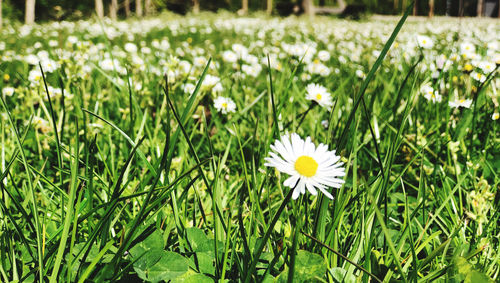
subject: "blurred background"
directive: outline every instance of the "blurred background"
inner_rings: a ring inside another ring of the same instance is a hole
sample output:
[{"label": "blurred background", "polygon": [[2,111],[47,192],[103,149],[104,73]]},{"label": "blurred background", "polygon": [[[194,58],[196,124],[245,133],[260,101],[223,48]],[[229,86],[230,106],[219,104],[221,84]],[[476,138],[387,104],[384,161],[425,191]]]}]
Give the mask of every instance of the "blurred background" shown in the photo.
[{"label": "blurred background", "polygon": [[[178,14],[197,13],[205,11],[215,12],[224,10],[242,15],[250,13],[265,13],[272,15],[284,16],[306,14],[312,16],[317,14],[338,16],[354,18],[361,18],[365,15],[374,14],[394,15],[402,13],[411,2],[410,0],[77,0],[0,0],[0,20],[7,21],[30,23],[53,20],[74,20],[85,19],[93,16],[123,19],[131,16],[140,17],[151,15],[167,10]],[[425,16],[444,15],[458,17],[462,16],[473,17],[500,17],[500,0],[417,0],[412,12],[413,16]]]}]

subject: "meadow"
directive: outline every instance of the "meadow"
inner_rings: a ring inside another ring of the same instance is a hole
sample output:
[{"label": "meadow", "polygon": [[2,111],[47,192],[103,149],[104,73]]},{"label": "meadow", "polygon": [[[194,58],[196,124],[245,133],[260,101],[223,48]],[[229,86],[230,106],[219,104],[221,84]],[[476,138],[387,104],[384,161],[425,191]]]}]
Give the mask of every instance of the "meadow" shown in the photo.
[{"label": "meadow", "polygon": [[240,18],[231,14],[203,14],[185,17],[164,14],[142,20],[55,22],[29,26],[9,25],[2,29],[0,47],[0,282],[475,282],[494,282],[500,278],[498,187],[500,182],[499,104],[500,24],[494,19],[398,18],[352,21],[322,17],[277,19],[259,16]]}]

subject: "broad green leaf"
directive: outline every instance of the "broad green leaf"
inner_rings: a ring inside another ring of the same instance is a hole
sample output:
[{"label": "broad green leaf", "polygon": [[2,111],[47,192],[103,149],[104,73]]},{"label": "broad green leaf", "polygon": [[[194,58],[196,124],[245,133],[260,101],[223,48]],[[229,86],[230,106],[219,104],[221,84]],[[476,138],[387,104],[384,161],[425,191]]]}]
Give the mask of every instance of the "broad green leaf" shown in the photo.
[{"label": "broad green leaf", "polygon": [[352,283],[356,281],[356,277],[351,273],[347,274],[347,271],[344,269],[339,267],[335,267],[330,270],[330,272],[334,278],[334,282],[339,282]]},{"label": "broad green leaf", "polygon": [[[325,262],[323,258],[317,254],[311,253],[307,251],[303,250],[298,250],[296,257],[294,278],[294,282],[322,282],[326,280],[326,275],[327,267]],[[279,275],[278,282],[287,282],[288,274],[288,267]]]},{"label": "broad green leaf", "polygon": [[213,279],[207,276],[200,273],[196,273],[195,271],[191,270],[189,270],[189,271],[173,280],[172,283],[213,283],[214,281]]},{"label": "broad green leaf", "polygon": [[146,281],[154,282],[174,280],[188,271],[188,260],[177,253],[168,251],[151,249],[139,260],[134,265],[134,269],[140,278]]}]

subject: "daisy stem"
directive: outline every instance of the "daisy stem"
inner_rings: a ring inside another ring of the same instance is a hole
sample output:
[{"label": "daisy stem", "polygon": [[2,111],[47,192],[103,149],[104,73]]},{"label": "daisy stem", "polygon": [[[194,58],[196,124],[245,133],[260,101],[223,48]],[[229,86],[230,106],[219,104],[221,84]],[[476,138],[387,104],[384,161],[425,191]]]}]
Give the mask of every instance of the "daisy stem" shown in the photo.
[{"label": "daisy stem", "polygon": [[274,227],[284,209],[291,198],[295,188],[291,189],[282,202],[266,231],[265,235],[259,243],[256,249],[254,254],[253,259],[249,268],[244,282],[246,283],[250,282],[255,269],[266,242],[270,236],[271,233],[274,229]]},{"label": "daisy stem", "polygon": [[[298,239],[298,234],[302,227],[301,228],[302,221],[301,223],[302,218],[300,216],[300,211],[299,211],[302,206],[300,205],[294,205],[293,208],[294,212],[295,224],[293,230],[293,235],[292,246],[290,252],[289,270],[288,275],[287,281],[288,283],[292,283],[295,270],[295,261]],[[303,196],[301,196],[300,203],[304,202]]]}]

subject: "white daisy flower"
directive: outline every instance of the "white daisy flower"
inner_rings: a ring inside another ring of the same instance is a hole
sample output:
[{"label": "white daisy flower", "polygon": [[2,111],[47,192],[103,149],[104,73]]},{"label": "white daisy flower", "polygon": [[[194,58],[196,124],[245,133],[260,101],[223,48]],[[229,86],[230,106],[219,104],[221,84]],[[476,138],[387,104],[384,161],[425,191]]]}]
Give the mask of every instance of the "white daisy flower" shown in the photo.
[{"label": "white daisy flower", "polygon": [[225,50],[222,55],[224,63],[225,62],[233,63],[237,62],[238,58],[237,54],[230,50]]},{"label": "white daisy flower", "polygon": [[226,114],[230,112],[235,112],[236,106],[236,105],[232,99],[230,98],[219,96],[214,101],[214,106],[217,110],[219,112],[223,112],[221,113]]},{"label": "white daisy flower", "polygon": [[274,144],[270,146],[273,151],[269,153],[270,157],[265,158],[265,166],[273,167],[280,171],[291,176],[282,184],[293,189],[292,199],[297,199],[300,194],[305,194],[306,188],[312,194],[317,196],[317,188],[328,198],[333,199],[333,197],[326,189],[330,187],[336,188],[340,188],[345,181],[339,177],[345,176],[345,170],[342,166],[344,162],[340,162],[340,157],[335,154],[335,151],[329,151],[328,146],[324,144],[320,144],[316,147],[309,136],[305,141],[297,134],[293,133],[291,136],[283,135],[280,140],[276,140]]},{"label": "white daisy flower", "polygon": [[361,70],[359,69],[355,71],[355,73],[357,77],[362,79],[366,78],[366,76],[364,72]]},{"label": "white daisy flower", "polygon": [[496,120],[500,118],[500,114],[498,112],[494,112],[496,113],[493,113],[491,118],[492,120]]},{"label": "white daisy flower", "polygon": [[313,84],[308,84],[306,88],[306,99],[315,101],[316,102],[321,106],[326,108],[329,109],[332,107],[331,95],[324,86],[317,84],[311,83]]},{"label": "white daisy flower", "polygon": [[5,96],[12,96],[14,94],[15,90],[13,87],[4,87],[2,90],[2,94]]},{"label": "white daisy flower", "polygon": [[329,52],[325,50],[322,50],[318,52],[318,56],[319,60],[323,61],[327,61],[330,60],[330,54]]},{"label": "white daisy flower", "polygon": [[33,85],[39,85],[42,80],[42,74],[39,70],[35,69],[34,69],[29,72],[28,79],[31,83]]},{"label": "white daisy flower", "polygon": [[460,108],[458,107],[470,108],[472,103],[472,99],[457,99],[454,101],[449,101],[449,106],[453,108]]},{"label": "white daisy flower", "polygon": [[130,53],[136,53],[138,49],[137,45],[133,44],[135,43],[127,42],[124,46],[125,51],[129,52]]},{"label": "white daisy flower", "polygon": [[440,102],[441,102],[442,98],[442,97],[437,90],[433,90],[435,89],[428,85],[424,85],[421,89],[421,92],[428,101],[432,101],[433,103]]},{"label": "white daisy flower", "polygon": [[463,42],[460,46],[461,53],[464,55],[465,54],[467,54],[474,53],[476,49],[474,45],[472,43],[468,42]]},{"label": "white daisy flower", "polygon": [[472,71],[470,75],[473,79],[480,82],[481,83],[482,83],[486,80],[486,76],[478,72],[474,71]]},{"label": "white daisy flower", "polygon": [[482,61],[478,63],[479,67],[483,72],[483,73],[488,74],[494,70],[495,68],[495,64],[494,62],[486,61]]},{"label": "white daisy flower", "polygon": [[431,38],[427,36],[423,35],[417,35],[417,42],[419,46],[425,49],[429,49],[433,47],[434,44]]},{"label": "white daisy flower", "polygon": [[194,84],[190,83],[186,83],[183,87],[183,91],[187,94],[192,94],[194,91],[196,87]]}]

